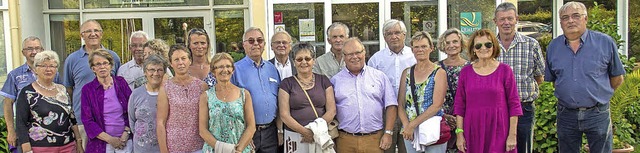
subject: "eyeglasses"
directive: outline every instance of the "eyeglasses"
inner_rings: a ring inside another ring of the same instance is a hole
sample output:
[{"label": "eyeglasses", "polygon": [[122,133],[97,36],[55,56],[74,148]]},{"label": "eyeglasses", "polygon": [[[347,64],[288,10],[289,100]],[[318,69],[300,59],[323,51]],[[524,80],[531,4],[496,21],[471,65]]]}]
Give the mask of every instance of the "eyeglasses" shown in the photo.
[{"label": "eyeglasses", "polygon": [[302,62],[303,60],[308,62],[312,60],[314,58],[308,57],[302,57],[294,59],[298,62]]},{"label": "eyeglasses", "polygon": [[36,51],[41,51],[44,49],[40,47],[29,47],[27,48],[23,48],[23,51],[27,51],[31,52],[35,51],[38,52]]},{"label": "eyeglasses", "polygon": [[398,31],[394,31],[392,32],[386,32],[384,33],[386,37],[387,36],[397,35],[406,34],[404,32]]},{"label": "eyeglasses", "polygon": [[264,42],[264,38],[259,38],[255,39],[251,39],[243,40],[249,43],[250,44],[254,44],[256,42],[259,44],[263,44]]},{"label": "eyeglasses", "polygon": [[359,55],[365,51],[363,50],[355,52],[352,53],[346,54],[343,54],[347,57],[358,55]]},{"label": "eyeglasses", "polygon": [[[488,42],[484,43],[484,45],[486,48],[491,48],[493,47],[493,43],[491,42]],[[475,44],[474,47],[476,49],[481,49],[481,48],[483,45],[482,43],[477,43],[479,44]]]},{"label": "eyeglasses", "polygon": [[231,65],[223,65],[219,66],[214,66],[213,69],[217,69],[228,68],[233,68],[233,66]]},{"label": "eyeglasses", "polygon": [[164,73],[165,70],[163,69],[146,69],[146,71],[152,73],[152,74],[157,72],[162,73]]},{"label": "eyeglasses", "polygon": [[57,69],[58,67],[58,65],[36,65],[36,67],[39,67],[47,69]]},{"label": "eyeglasses", "polygon": [[568,21],[569,19],[570,18],[574,20],[578,20],[582,18],[582,16],[587,15],[585,14],[576,13],[569,15],[564,15],[560,17],[561,21]]},{"label": "eyeglasses", "polygon": [[104,31],[100,29],[90,29],[88,30],[87,30],[80,32],[84,34],[87,33],[93,33],[91,32],[96,33],[100,33]]},{"label": "eyeglasses", "polygon": [[110,63],[111,62],[104,62],[100,63],[94,63],[93,66],[101,67],[104,66],[111,66]]},{"label": "eyeglasses", "polygon": [[289,44],[289,42],[285,41],[276,41],[272,42],[272,45],[280,45],[283,44],[281,45],[288,44]]},{"label": "eyeglasses", "polygon": [[504,18],[499,18],[498,21],[502,22],[509,21],[510,21],[510,22],[515,20],[515,18],[513,17],[502,17]]},{"label": "eyeglasses", "polygon": [[136,48],[143,48],[144,46],[144,44],[129,44],[129,47]]}]

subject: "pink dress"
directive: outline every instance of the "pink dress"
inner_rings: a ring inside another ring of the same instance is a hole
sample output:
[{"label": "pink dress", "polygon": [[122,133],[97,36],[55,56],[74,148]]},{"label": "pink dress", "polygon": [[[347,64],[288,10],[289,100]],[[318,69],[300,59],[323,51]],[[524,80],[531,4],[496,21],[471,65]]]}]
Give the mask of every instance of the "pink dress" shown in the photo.
[{"label": "pink dress", "polygon": [[204,143],[203,139],[200,137],[198,129],[198,109],[199,95],[203,92],[202,87],[205,83],[201,80],[193,79],[193,81],[186,86],[179,85],[170,80],[164,85],[167,93],[169,106],[169,112],[166,124],[167,138],[167,143],[169,152],[192,152],[201,150]]},{"label": "pink dress", "polygon": [[[506,152],[506,142],[509,130],[509,117],[523,115],[513,72],[508,65],[501,63],[493,73],[485,76],[477,74],[472,67],[472,65],[465,66],[460,73],[454,106],[454,114],[459,115],[464,117],[463,126],[463,132],[467,147],[467,153],[501,153]],[[514,149],[508,153],[516,153],[518,149]]]}]

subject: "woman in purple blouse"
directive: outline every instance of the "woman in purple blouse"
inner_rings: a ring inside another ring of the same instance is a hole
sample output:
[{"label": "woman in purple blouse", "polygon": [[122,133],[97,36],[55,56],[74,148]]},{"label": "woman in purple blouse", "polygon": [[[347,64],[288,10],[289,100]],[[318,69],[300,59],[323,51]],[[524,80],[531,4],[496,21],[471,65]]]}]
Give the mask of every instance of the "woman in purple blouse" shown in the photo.
[{"label": "woman in purple blouse", "polygon": [[99,49],[90,53],[89,58],[89,63],[96,77],[93,81],[88,83],[82,88],[81,103],[81,117],[86,129],[86,133],[89,139],[86,146],[86,153],[125,152],[132,152],[132,146],[127,109],[128,101],[130,95],[132,91],[123,77],[112,75],[111,71],[113,67],[113,58],[105,49]]}]

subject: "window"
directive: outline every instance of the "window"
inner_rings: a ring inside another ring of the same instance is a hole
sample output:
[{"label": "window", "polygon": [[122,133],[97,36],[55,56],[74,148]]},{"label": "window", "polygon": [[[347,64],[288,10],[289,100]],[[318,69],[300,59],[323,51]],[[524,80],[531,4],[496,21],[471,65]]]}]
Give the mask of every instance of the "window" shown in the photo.
[{"label": "window", "polygon": [[[284,30],[286,30],[291,36],[294,43],[301,40],[312,43],[317,49],[316,53],[316,57],[318,57],[325,53],[328,49],[324,49],[325,34],[324,21],[324,3],[306,3],[302,4],[274,4],[274,14],[280,14],[282,21],[279,23],[274,23],[275,26],[278,27],[284,26]],[[300,22],[307,22],[313,20],[314,24],[314,31],[315,36],[310,38],[314,40],[309,42],[309,37],[302,39],[300,32]]]},{"label": "window", "polygon": [[[409,46],[412,37],[415,32],[422,31],[426,31],[431,34],[431,37],[435,46],[438,36],[438,8],[437,3],[431,2],[392,2],[391,5],[391,18],[399,20],[404,22],[406,26],[407,30],[405,42],[405,45]],[[430,57],[431,61],[438,61],[438,50],[431,51]]]},{"label": "window", "polygon": [[84,9],[105,8],[128,8],[149,7],[164,7],[187,6],[209,6],[209,0],[84,0]]},{"label": "window", "polygon": [[[244,32],[245,27],[244,22],[244,10],[241,9],[237,10],[226,10],[214,11],[215,35],[215,44],[210,45],[215,45],[216,53],[224,52],[228,52],[238,47],[242,46],[242,36]],[[233,43],[236,46],[231,47]]]},{"label": "window", "polygon": [[49,0],[48,3],[50,9],[79,9],[80,4],[79,1],[80,0]]},{"label": "window", "polygon": [[[448,27],[454,27],[460,29],[464,33],[466,32],[461,27],[461,13],[480,12],[481,17],[481,21],[478,21],[482,24],[480,28],[485,29],[495,29],[496,27],[493,21],[496,4],[496,0],[448,0],[448,13],[447,11],[448,17]],[[474,5],[468,5],[472,3]],[[473,32],[471,30],[469,34]]]},{"label": "window", "polygon": [[4,30],[6,25],[5,24],[3,15],[6,13],[3,11],[1,12],[0,13],[0,63],[5,66],[1,66],[0,69],[0,88],[1,88],[5,81],[7,76],[8,70],[8,66],[12,64],[9,64],[7,63],[12,61],[8,61],[7,54],[5,35]]},{"label": "window", "polygon": [[363,43],[367,52],[367,59],[376,52],[380,50],[379,31],[381,27],[379,27],[379,3],[359,3],[355,4],[332,4],[333,15],[333,22],[341,22],[348,26],[350,30],[349,37],[358,37]]},{"label": "window", "polygon": [[[61,63],[63,63],[67,56],[71,53],[81,48],[80,27],[79,14],[58,14],[56,15],[50,15],[50,23],[51,49],[57,52],[60,58]],[[62,67],[59,70],[60,74],[62,71]]]}]

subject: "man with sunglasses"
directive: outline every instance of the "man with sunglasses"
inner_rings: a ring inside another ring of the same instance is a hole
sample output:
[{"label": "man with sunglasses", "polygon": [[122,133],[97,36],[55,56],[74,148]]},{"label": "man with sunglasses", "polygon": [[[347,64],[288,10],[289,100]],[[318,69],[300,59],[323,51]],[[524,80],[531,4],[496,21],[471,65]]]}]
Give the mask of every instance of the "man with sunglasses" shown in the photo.
[{"label": "man with sunglasses", "polygon": [[[96,76],[90,66],[88,57],[90,53],[100,48],[104,48],[101,44],[101,39],[103,35],[103,31],[100,23],[95,20],[88,20],[83,22],[80,29],[80,35],[85,44],[80,47],[80,49],[70,54],[65,60],[63,68],[63,74],[62,83],[67,89],[68,94],[71,99],[78,126],[81,136],[77,141],[81,141],[83,147],[86,147],[86,143],[88,139],[81,118],[81,90],[84,85],[94,80]],[[117,74],[117,69],[120,67],[121,63],[119,56],[114,52],[107,49],[108,52],[112,55],[114,63],[111,74],[113,75]]]},{"label": "man with sunglasses", "polygon": [[279,73],[280,79],[282,80],[296,74],[296,70],[292,63],[292,59],[290,54],[292,49],[291,47],[292,41],[291,37],[289,33],[285,31],[276,32],[272,37],[271,42],[271,48],[276,56],[268,61],[275,65]]},{"label": "man with sunglasses", "polygon": [[253,105],[256,124],[256,130],[253,136],[253,142],[257,153],[273,153],[277,152],[278,142],[278,129],[282,129],[282,122],[277,120],[277,97],[280,80],[279,74],[275,66],[271,62],[266,62],[261,58],[264,51],[265,41],[263,32],[259,28],[251,27],[244,32],[242,44],[245,50],[245,57],[235,63],[236,71],[232,74],[231,82],[236,86],[247,89],[250,93]]},{"label": "man with sunglasses", "polygon": [[343,59],[342,50],[345,41],[349,36],[349,29],[344,23],[336,22],[328,27],[327,32],[327,40],[331,46],[330,51],[317,58],[312,70],[314,74],[315,73],[325,75],[330,78],[336,74],[344,67],[345,67],[345,63]]},{"label": "man with sunglasses", "polygon": [[117,75],[124,77],[129,86],[132,91],[135,87],[135,80],[145,77],[143,70],[143,63],[145,56],[143,46],[147,42],[148,36],[145,32],[141,31],[136,31],[131,34],[129,39],[129,43],[128,48],[132,55],[133,55],[133,59],[119,67]]},{"label": "man with sunglasses", "polygon": [[533,137],[533,127],[535,103],[533,103],[539,96],[539,91],[538,86],[543,82],[544,60],[540,46],[536,39],[526,36],[516,31],[516,23],[519,21],[516,8],[514,4],[509,2],[504,2],[497,6],[495,10],[495,17],[493,20],[496,24],[498,28],[498,33],[497,37],[501,51],[501,53],[497,58],[497,60],[510,66],[514,73],[522,108],[523,116],[518,117],[517,137],[516,135],[518,153],[529,153],[532,151]]},{"label": "man with sunglasses", "polygon": [[589,144],[590,152],[612,152],[612,127],[609,107],[611,98],[615,90],[622,84],[625,71],[618,55],[618,47],[611,37],[605,34],[587,29],[587,10],[584,4],[577,2],[568,2],[561,7],[559,11],[560,23],[564,34],[557,37],[550,42],[547,51],[547,67],[545,71],[545,81],[553,82],[555,87],[555,95],[558,99],[557,116],[557,131],[559,152],[581,152],[582,135],[585,134]]},{"label": "man with sunglasses", "polygon": [[[390,80],[393,87],[395,96],[398,95],[400,81],[403,70],[411,66],[416,64],[416,60],[410,47],[404,45],[407,30],[404,22],[394,19],[392,19],[385,22],[383,26],[385,43],[387,43],[387,47],[375,53],[369,60],[367,65],[384,72]],[[398,152],[403,153],[406,151],[402,135],[399,133],[402,126],[401,121],[396,119],[394,127],[391,147],[384,152],[389,153],[396,153],[396,147],[398,148]]]}]

